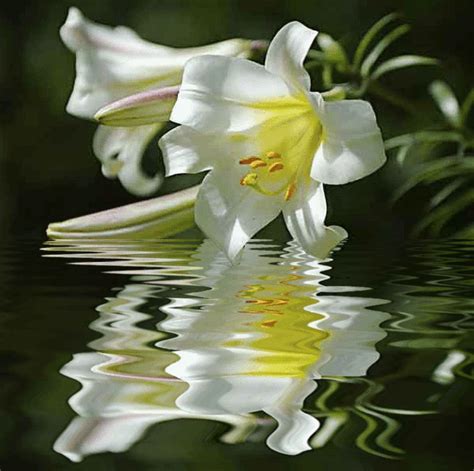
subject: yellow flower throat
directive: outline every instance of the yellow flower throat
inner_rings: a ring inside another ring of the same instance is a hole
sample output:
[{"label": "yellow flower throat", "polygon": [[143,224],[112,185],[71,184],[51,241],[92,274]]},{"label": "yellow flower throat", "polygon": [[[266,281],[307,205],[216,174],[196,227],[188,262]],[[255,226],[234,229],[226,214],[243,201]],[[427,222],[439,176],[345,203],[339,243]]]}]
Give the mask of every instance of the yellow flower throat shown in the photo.
[{"label": "yellow flower throat", "polygon": [[292,96],[281,99],[271,100],[259,103],[254,103],[252,107],[265,113],[265,120],[260,126],[257,136],[258,155],[245,156],[239,159],[239,165],[249,166],[249,171],[240,180],[240,185],[247,186],[264,195],[270,196],[283,195],[285,201],[289,200],[295,192],[297,187],[297,180],[302,177],[308,177],[314,155],[321,141],[322,133],[321,124],[311,104],[303,94],[296,96]]}]

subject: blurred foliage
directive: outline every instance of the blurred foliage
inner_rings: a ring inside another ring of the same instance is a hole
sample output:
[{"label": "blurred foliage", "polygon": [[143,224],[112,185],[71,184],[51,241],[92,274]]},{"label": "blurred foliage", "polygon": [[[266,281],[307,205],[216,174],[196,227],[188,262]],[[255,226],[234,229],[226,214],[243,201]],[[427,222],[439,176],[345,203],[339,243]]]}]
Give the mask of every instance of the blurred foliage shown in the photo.
[{"label": "blurred foliage", "polygon": [[430,92],[444,119],[443,123],[436,129],[405,134],[386,141],[386,149],[397,149],[397,161],[407,175],[404,184],[399,187],[395,194],[395,200],[405,196],[407,192],[420,185],[430,186],[434,193],[429,199],[425,216],[415,225],[413,231],[415,235],[426,234],[438,237],[448,225],[456,219],[458,223],[448,228],[447,234],[465,238],[474,237],[474,225],[473,221],[474,211],[474,135],[468,124],[468,120],[474,100],[474,88],[460,105],[452,90],[444,81],[434,81],[429,88]]},{"label": "blurred foliage", "polygon": [[[264,0],[257,2],[250,0],[138,0],[134,2],[123,0],[78,0],[75,4],[91,19],[105,24],[130,26],[146,39],[174,46],[200,45],[230,37],[270,39],[283,23],[296,19],[327,34],[320,36],[319,46],[333,57],[337,64],[332,67],[333,78],[339,80],[342,64],[356,65],[366,75],[353,82],[368,84],[368,96],[373,102],[385,138],[431,128],[438,115],[426,90],[427,84],[441,78],[452,85],[458,96],[466,96],[472,83],[471,23],[474,4],[469,0],[316,0],[312,2],[305,0]],[[48,223],[136,201],[117,182],[104,179],[90,145],[95,125],[67,115],[64,108],[74,79],[74,57],[61,43],[58,32],[71,3],[64,0],[51,0],[46,3],[35,0],[5,3],[0,13],[1,42],[0,49],[0,236],[42,235]],[[362,181],[341,187],[328,187],[330,210],[328,223],[336,222],[346,227],[354,238],[402,240],[424,212],[425,195],[413,189],[391,209],[390,200],[395,188],[403,184],[411,162],[419,159],[410,157],[405,166],[401,168],[394,159],[381,171]],[[383,82],[384,90],[390,89],[411,106],[410,114],[381,98],[374,84]],[[417,67],[394,70],[415,61],[411,55],[437,57],[441,67]],[[159,192],[164,193],[195,183],[191,178],[178,179],[170,178]],[[378,19],[395,11],[404,16],[391,15],[361,43],[363,35]],[[277,220],[272,231],[273,236],[286,237]],[[403,56],[394,62],[384,58],[389,51],[392,57]],[[315,89],[322,89],[322,78],[313,82]],[[149,149],[150,156],[156,157],[156,142]],[[387,46],[373,49],[383,37]],[[404,34],[408,28],[404,24],[411,24],[410,34]],[[328,33],[339,41],[335,45]],[[465,210],[460,217],[467,217]]]},{"label": "blurred foliage", "polygon": [[[396,189],[394,199],[397,200],[418,185],[431,186],[435,192],[429,199],[424,215],[414,225],[411,233],[415,236],[426,235],[433,237],[444,235],[466,238],[474,237],[474,188],[474,135],[468,123],[474,100],[474,87],[470,90],[463,102],[459,103],[452,89],[443,81],[437,80],[430,83],[429,92],[440,111],[443,121],[438,125],[434,123],[433,129],[415,131],[386,140],[386,150],[397,149],[396,161],[405,177],[403,183]],[[380,63],[380,58],[387,48],[409,31],[410,27],[406,23],[394,27],[393,23],[399,19],[400,15],[392,13],[383,17],[371,26],[357,45],[352,60],[341,44],[326,33],[318,34],[317,41],[321,51],[310,51],[307,69],[315,67],[321,69],[321,78],[327,98],[336,97],[358,98],[366,95],[387,101],[413,115],[417,115],[417,108],[403,96],[380,84],[379,79],[388,73],[415,66],[440,64],[437,59],[420,55],[406,54],[390,58]],[[455,219],[458,224],[451,224]]]}]

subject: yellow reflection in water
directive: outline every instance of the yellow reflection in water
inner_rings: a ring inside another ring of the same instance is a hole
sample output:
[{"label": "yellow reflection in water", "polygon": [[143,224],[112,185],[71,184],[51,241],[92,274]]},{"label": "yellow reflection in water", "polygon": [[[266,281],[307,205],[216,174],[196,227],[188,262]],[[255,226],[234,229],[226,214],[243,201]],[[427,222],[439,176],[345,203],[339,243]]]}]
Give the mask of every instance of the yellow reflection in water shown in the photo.
[{"label": "yellow reflection in water", "polygon": [[[267,243],[254,242],[245,249],[239,265],[232,265],[208,241],[199,246],[160,243],[143,245],[130,243],[125,246],[111,243],[96,246],[91,242],[64,246],[67,258],[79,257],[89,264],[112,267],[115,273],[133,274],[133,280],[98,308],[99,316],[90,326],[102,336],[89,344],[93,352],[78,353],[60,372],[82,383],[82,389],[68,401],[78,415],[57,440],[55,450],[76,461],[91,453],[126,450],[139,439],[151,424],[179,418],[197,418],[225,422],[233,427],[221,440],[231,443],[244,440],[259,426],[268,430],[267,446],[282,453],[296,454],[309,449],[308,441],[321,425],[317,418],[303,411],[304,400],[317,388],[316,379],[326,376],[356,377],[365,375],[367,369],[379,358],[374,346],[385,334],[379,325],[388,315],[369,308],[383,302],[372,298],[348,296],[345,292],[357,289],[338,287],[343,295],[328,291],[321,283],[329,278],[326,274],[329,267],[307,256],[293,244],[283,251]],[[166,318],[153,327],[154,316],[164,314]],[[55,244],[52,249],[59,257],[63,246]],[[271,421],[253,413],[263,411]]]}]

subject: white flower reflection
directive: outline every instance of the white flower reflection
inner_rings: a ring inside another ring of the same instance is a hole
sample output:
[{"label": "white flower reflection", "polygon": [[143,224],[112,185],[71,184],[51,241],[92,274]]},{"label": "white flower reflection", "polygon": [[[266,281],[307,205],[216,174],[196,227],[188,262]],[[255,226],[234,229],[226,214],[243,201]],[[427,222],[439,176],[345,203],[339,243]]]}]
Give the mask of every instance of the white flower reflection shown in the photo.
[{"label": "white flower reflection", "polygon": [[[329,377],[361,377],[379,357],[374,345],[386,335],[379,324],[389,316],[371,308],[385,301],[346,295],[363,288],[323,286],[329,267],[315,260],[292,244],[283,251],[265,242],[253,242],[243,250],[241,264],[234,266],[212,244],[205,242],[195,251],[191,243],[187,246],[171,242],[167,243],[143,245],[131,243],[118,249],[105,243],[65,247],[67,254],[61,256],[94,259],[84,262],[115,267],[114,271],[133,275],[134,281],[97,309],[101,315],[90,327],[103,335],[89,345],[95,352],[79,353],[60,371],[65,375],[79,381],[83,387],[68,402],[78,415],[55,442],[54,449],[76,462],[93,453],[125,451],[137,441],[152,424],[182,418],[207,419],[229,424],[231,429],[220,439],[227,443],[237,443],[264,433],[268,447],[278,452],[293,455],[310,449],[309,439],[314,448],[328,442],[337,429],[332,423],[336,417],[326,420],[321,428],[319,419],[304,410],[304,402],[317,387],[317,379]],[[166,315],[155,330],[143,327],[156,311],[156,298],[169,299],[169,303],[159,309]],[[57,243],[51,243],[54,252],[62,247]]]}]

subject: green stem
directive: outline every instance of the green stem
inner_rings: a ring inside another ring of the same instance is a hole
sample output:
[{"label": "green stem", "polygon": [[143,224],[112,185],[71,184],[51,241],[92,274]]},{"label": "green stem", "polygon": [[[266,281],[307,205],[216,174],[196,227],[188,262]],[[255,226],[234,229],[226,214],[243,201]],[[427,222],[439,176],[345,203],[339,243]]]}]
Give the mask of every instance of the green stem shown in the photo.
[{"label": "green stem", "polygon": [[327,91],[322,93],[322,95],[326,101],[331,101],[344,100],[346,97],[346,91],[344,87],[340,86],[334,86],[333,88]]}]

